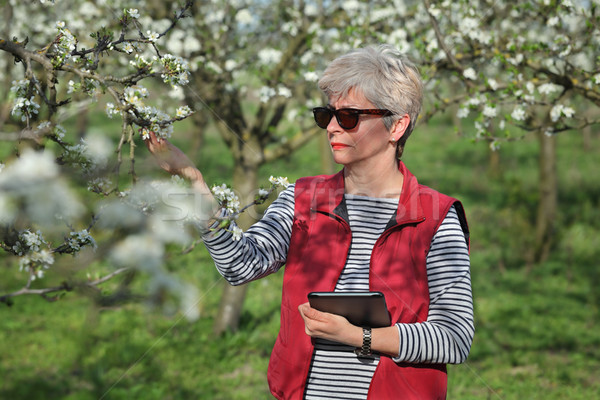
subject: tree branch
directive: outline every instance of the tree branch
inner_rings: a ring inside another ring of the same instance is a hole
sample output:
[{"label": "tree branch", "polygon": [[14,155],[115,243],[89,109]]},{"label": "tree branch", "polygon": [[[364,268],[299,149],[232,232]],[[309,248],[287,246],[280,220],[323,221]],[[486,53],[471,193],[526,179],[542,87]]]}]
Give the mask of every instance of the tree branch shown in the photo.
[{"label": "tree branch", "polygon": [[[460,72],[460,77],[463,78],[464,69],[450,50],[445,41],[437,20],[430,11],[430,4],[429,0],[423,0],[426,9],[437,39],[439,45],[445,54],[453,68]],[[472,87],[472,83],[466,79],[462,79],[468,87]]]},{"label": "tree branch", "polygon": [[47,296],[52,293],[63,292],[70,292],[77,288],[91,288],[96,289],[98,285],[106,282],[118,275],[131,270],[131,268],[120,268],[105,276],[96,280],[87,282],[64,282],[60,285],[53,287],[37,289],[30,289],[31,280],[22,288],[20,290],[0,296],[0,303],[4,303],[9,306],[12,305],[12,298],[17,296],[26,295],[39,295],[48,301],[52,302],[59,299],[59,295]]},{"label": "tree branch", "polygon": [[314,127],[314,128],[302,131],[287,141],[282,143],[275,147],[266,149],[264,153],[264,161],[267,163],[273,161],[282,157],[290,154],[295,150],[301,147],[318,134],[322,132],[321,128]]}]

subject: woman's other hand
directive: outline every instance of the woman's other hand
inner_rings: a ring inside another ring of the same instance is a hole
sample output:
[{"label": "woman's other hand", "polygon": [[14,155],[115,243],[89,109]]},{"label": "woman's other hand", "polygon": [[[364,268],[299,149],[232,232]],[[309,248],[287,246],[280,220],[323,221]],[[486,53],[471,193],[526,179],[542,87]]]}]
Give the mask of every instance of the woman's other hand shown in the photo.
[{"label": "woman's other hand", "polygon": [[[351,324],[347,319],[341,316],[325,312],[319,311],[311,307],[308,302],[297,307],[305,323],[305,333],[311,337],[330,340],[356,347],[361,347],[363,340],[363,332],[362,328]],[[399,337],[398,328],[394,325],[388,327],[372,329],[371,349],[397,358],[399,350]]]}]

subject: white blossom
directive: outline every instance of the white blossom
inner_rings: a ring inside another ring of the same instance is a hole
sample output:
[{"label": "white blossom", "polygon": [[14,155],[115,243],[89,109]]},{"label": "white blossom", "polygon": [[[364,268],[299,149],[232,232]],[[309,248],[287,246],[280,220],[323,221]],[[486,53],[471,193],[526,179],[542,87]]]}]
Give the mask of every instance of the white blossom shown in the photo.
[{"label": "white blossom", "polygon": [[14,80],[12,81],[12,85],[10,90],[11,92],[15,92],[17,97],[24,97],[27,93],[27,91],[29,87],[30,81],[29,79],[23,79],[18,81]]},{"label": "white blossom", "polygon": [[186,85],[189,81],[189,65],[187,61],[181,57],[170,54],[165,54],[160,59],[160,61],[166,71],[160,75],[165,83],[169,84],[173,87],[180,85]]},{"label": "white blossom", "polygon": [[540,85],[538,88],[538,90],[541,94],[548,95],[561,91],[563,88],[562,86],[552,83],[547,83]]},{"label": "white blossom", "polygon": [[130,17],[136,19],[140,17],[140,14],[138,9],[130,8],[127,12]]},{"label": "white blossom", "polygon": [[392,7],[384,7],[386,8],[374,9],[372,10],[370,14],[370,22],[373,23],[384,20],[384,19],[391,18],[396,14],[396,10]]},{"label": "white blossom", "polygon": [[500,148],[500,143],[498,141],[494,140],[490,143],[490,149],[495,152],[496,150],[497,152]]},{"label": "white blossom", "polygon": [[477,106],[481,104],[483,100],[481,98],[477,97],[472,97],[465,103],[469,106]]},{"label": "white blossom", "polygon": [[33,251],[40,251],[40,245],[46,241],[43,239],[41,231],[34,232],[28,231],[30,230],[26,230],[20,234],[20,238],[29,249]]},{"label": "white blossom", "polygon": [[35,101],[33,96],[29,98],[20,97],[15,100],[15,103],[11,112],[11,115],[15,115],[17,117],[21,116],[22,123],[33,116],[33,114],[38,114],[38,110],[41,106]]},{"label": "white blossom", "polygon": [[317,6],[314,4],[310,3],[305,5],[304,14],[306,16],[313,17],[318,16],[319,12],[319,10]]},{"label": "white blossom", "polygon": [[73,80],[69,80],[68,82],[67,93],[70,94],[74,92],[75,92],[75,82]]},{"label": "white blossom", "polygon": [[248,9],[243,9],[238,11],[235,17],[236,22],[241,23],[239,24],[244,24],[248,25],[253,23],[254,22],[254,18],[251,13]]},{"label": "white blossom", "polygon": [[483,109],[482,114],[487,118],[495,118],[497,115],[497,108],[489,105],[485,105]]},{"label": "white blossom", "polygon": [[498,84],[496,80],[492,78],[491,78],[489,79],[488,80],[488,84],[493,91],[496,91],[498,88]]},{"label": "white blossom", "polygon": [[288,88],[284,86],[279,86],[278,89],[277,93],[278,95],[286,98],[290,98],[292,95],[292,91]]},{"label": "white blossom", "polygon": [[237,225],[233,225],[232,230],[232,239],[235,241],[240,241],[243,233],[243,230],[238,226]]},{"label": "white blossom", "polygon": [[276,187],[280,186],[284,188],[287,188],[290,184],[287,177],[278,177],[270,176],[269,181],[274,187]]},{"label": "white blossom", "polygon": [[472,80],[476,80],[477,79],[477,75],[475,70],[471,67],[469,67],[463,71],[463,76],[468,79]]},{"label": "white blossom", "polygon": [[156,240],[151,234],[145,234],[129,235],[114,246],[109,257],[111,262],[120,267],[130,267],[137,268],[151,272],[157,272],[161,265],[164,255],[164,245]]},{"label": "white blossom", "polygon": [[508,56],[507,61],[516,66],[522,63],[524,59],[524,55],[522,53],[518,53],[520,54],[517,54],[513,57],[509,57]]},{"label": "white blossom", "polygon": [[146,35],[148,39],[148,41],[152,42],[156,42],[160,36],[159,33],[148,30],[147,32],[146,30]]},{"label": "white blossom", "polygon": [[99,177],[95,178],[91,179],[93,180],[88,181],[88,185],[87,190],[91,192],[102,193],[108,192],[113,183],[110,179],[102,177]]},{"label": "white blossom", "polygon": [[571,118],[574,116],[575,112],[574,108],[569,107],[565,107],[565,106],[561,104],[557,104],[551,109],[550,114],[551,119],[553,122],[557,122],[561,117]]},{"label": "white blossom", "polygon": [[487,132],[486,126],[482,123],[478,121],[476,121],[474,125],[475,126],[476,134],[476,135],[478,138],[484,136]]},{"label": "white blossom", "polygon": [[127,54],[131,54],[134,50],[135,52],[135,48],[130,42],[126,42],[123,48],[123,49]]},{"label": "white blossom", "polygon": [[237,196],[233,191],[224,184],[220,185],[215,185],[211,190],[216,199],[220,204],[226,208],[229,213],[235,213],[239,212],[240,204],[239,198]]},{"label": "white blossom", "polygon": [[511,118],[516,121],[524,121],[526,117],[526,112],[524,108],[520,106],[516,106],[512,112],[511,114]]},{"label": "white blossom", "polygon": [[298,31],[298,27],[294,22],[290,21],[282,25],[281,30],[283,32],[288,34],[293,37],[297,35]]},{"label": "white blossom", "polygon": [[207,69],[211,70],[218,74],[222,74],[223,70],[222,69],[218,64],[211,60],[212,61],[208,61],[205,65],[206,69]]},{"label": "white blossom", "polygon": [[227,59],[224,66],[226,71],[230,72],[238,67],[238,62],[232,59]]},{"label": "white blossom", "polygon": [[104,168],[108,162],[108,160],[114,151],[114,147],[112,142],[107,135],[93,133],[86,136],[84,141],[82,140],[86,145],[84,149],[84,154],[92,163],[94,168]]},{"label": "white blossom", "polygon": [[267,102],[273,97],[277,94],[276,93],[275,89],[267,86],[263,86],[260,90],[259,94],[260,100],[263,104]]},{"label": "white blossom", "polygon": [[525,86],[529,93],[532,94],[534,93],[535,89],[535,84],[533,82],[529,81],[530,82],[527,82]]},{"label": "white blossom", "polygon": [[[317,82],[319,79],[319,74],[318,74],[314,71],[306,71],[303,76],[306,81],[311,82]],[[599,75],[599,81],[600,79],[600,73]]]},{"label": "white blossom", "polygon": [[356,0],[348,0],[342,2],[342,7],[346,12],[350,14],[357,11],[361,9],[361,4]]},{"label": "white blossom", "polygon": [[554,122],[558,121],[561,117],[562,115],[562,111],[563,105],[559,104],[557,105],[556,105],[551,109],[550,114],[551,120]]},{"label": "white blossom", "polygon": [[434,5],[431,5],[428,10],[428,11],[434,18],[438,18],[441,14],[441,10]]},{"label": "white blossom", "polygon": [[95,250],[97,246],[95,239],[92,237],[87,229],[82,229],[84,230],[78,231],[70,232],[69,237],[67,240],[67,245],[74,251],[80,251],[82,247],[91,246]]},{"label": "white blossom", "polygon": [[223,21],[225,17],[225,11],[221,9],[213,12],[207,13],[204,17],[205,22],[209,25],[216,24],[222,25]]},{"label": "white blossom", "polygon": [[456,114],[457,118],[463,119],[469,116],[469,108],[467,107],[460,107]]},{"label": "white blossom", "polygon": [[266,49],[261,49],[258,53],[259,62],[264,65],[276,64],[280,62],[282,56],[282,52],[278,50],[271,48],[264,48]]},{"label": "white blossom", "polygon": [[58,166],[55,164],[53,155],[48,151],[38,152],[31,150],[25,150],[16,161],[6,167],[0,177],[0,188],[5,189],[11,184],[22,185],[31,182],[41,182],[55,178],[58,174]]},{"label": "white blossom", "polygon": [[129,64],[138,69],[142,69],[149,68],[151,67],[154,61],[147,61],[144,56],[137,54],[136,54],[134,58],[134,60],[130,60]]},{"label": "white blossom", "polygon": [[192,111],[189,106],[185,105],[186,106],[181,106],[177,108],[176,113],[176,117],[179,118],[183,118],[189,116],[192,112]]},{"label": "white blossom", "polygon": [[123,94],[125,102],[129,103],[135,106],[143,106],[143,99],[149,96],[149,91],[144,87],[140,85],[136,86],[132,86],[125,89]]},{"label": "white blossom", "polygon": [[120,114],[120,110],[113,104],[114,103],[108,102],[105,107],[105,111],[108,117],[112,119],[112,118],[114,115],[118,115]]},{"label": "white blossom", "polygon": [[[59,139],[64,139],[66,132],[66,130],[62,125],[58,124],[56,125],[55,126],[53,132]],[[40,129],[42,129],[41,123],[40,125]]]}]

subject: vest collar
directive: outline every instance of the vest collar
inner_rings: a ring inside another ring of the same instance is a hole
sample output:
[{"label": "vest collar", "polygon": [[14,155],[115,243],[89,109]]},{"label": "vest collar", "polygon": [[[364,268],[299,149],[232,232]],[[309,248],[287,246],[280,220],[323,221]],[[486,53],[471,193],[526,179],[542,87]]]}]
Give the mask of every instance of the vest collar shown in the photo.
[{"label": "vest collar", "polygon": [[[311,205],[311,209],[320,212],[335,215],[343,219],[347,220],[344,197],[344,169],[334,175],[322,176],[314,181],[315,188]],[[399,161],[399,170],[404,177],[403,184],[395,217],[396,224],[402,225],[422,222],[426,218],[419,199],[420,191],[419,184],[416,177],[410,172],[403,162]]]}]

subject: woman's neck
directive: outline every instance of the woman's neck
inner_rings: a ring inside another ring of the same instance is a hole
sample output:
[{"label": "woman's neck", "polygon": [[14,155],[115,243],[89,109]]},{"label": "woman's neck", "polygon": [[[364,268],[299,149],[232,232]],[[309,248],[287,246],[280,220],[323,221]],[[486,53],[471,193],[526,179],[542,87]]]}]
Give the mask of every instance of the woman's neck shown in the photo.
[{"label": "woman's neck", "polygon": [[397,164],[389,165],[387,167],[379,166],[379,168],[355,168],[348,165],[344,167],[345,193],[380,198],[399,197],[402,189],[403,181],[403,175],[399,170]]}]

